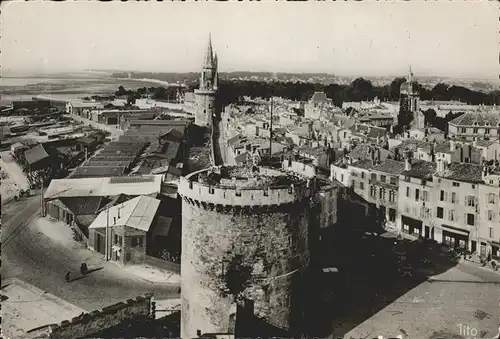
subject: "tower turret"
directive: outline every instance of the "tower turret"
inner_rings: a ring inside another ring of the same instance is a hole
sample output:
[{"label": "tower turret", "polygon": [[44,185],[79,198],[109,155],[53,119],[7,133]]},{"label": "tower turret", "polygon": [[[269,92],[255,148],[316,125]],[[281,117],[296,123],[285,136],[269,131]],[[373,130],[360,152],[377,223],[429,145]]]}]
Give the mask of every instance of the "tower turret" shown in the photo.
[{"label": "tower turret", "polygon": [[218,82],[217,77],[218,77],[217,70],[217,58],[214,54],[212,46],[211,35],[209,35],[201,72],[199,89],[195,91],[196,101],[195,124],[199,126],[212,126],[212,119],[216,113],[216,105],[215,103],[217,86]]}]

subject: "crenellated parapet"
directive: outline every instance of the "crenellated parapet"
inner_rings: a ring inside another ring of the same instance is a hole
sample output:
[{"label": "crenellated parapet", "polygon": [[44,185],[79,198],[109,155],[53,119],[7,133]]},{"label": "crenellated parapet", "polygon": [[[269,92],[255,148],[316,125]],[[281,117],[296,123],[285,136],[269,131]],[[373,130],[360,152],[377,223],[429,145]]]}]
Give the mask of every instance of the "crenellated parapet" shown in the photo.
[{"label": "crenellated parapet", "polygon": [[[312,196],[313,192],[312,180],[297,180],[287,184],[282,184],[274,186],[253,188],[249,185],[243,183],[239,185],[238,180],[228,181],[225,185],[204,183],[196,180],[198,174],[208,171],[202,170],[180,179],[179,188],[179,194],[186,202],[208,210],[214,210],[224,213],[236,213],[240,212],[245,213],[254,213],[257,211],[265,211],[274,210],[302,202]],[[275,176],[278,171],[270,169],[264,169],[261,175],[272,174],[268,171],[273,171]]]}]

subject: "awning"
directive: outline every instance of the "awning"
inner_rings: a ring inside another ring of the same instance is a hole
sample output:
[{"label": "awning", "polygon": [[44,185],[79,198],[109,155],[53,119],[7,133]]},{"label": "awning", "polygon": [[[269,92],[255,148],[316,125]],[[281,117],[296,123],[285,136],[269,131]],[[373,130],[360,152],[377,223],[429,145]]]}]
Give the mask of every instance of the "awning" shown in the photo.
[{"label": "awning", "polygon": [[446,225],[442,225],[440,226],[444,229],[443,230],[453,233],[469,237],[470,231],[466,230],[456,227]]}]

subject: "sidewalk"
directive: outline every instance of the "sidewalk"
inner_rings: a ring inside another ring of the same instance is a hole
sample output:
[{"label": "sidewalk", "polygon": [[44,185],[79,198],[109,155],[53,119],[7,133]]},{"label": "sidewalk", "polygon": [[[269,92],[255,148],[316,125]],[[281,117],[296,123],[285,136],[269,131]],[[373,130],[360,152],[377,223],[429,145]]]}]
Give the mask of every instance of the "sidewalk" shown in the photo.
[{"label": "sidewalk", "polygon": [[181,279],[180,275],[147,265],[143,264],[144,265],[136,265],[124,266],[123,268],[125,271],[152,283],[157,284],[178,285],[180,286]]}]

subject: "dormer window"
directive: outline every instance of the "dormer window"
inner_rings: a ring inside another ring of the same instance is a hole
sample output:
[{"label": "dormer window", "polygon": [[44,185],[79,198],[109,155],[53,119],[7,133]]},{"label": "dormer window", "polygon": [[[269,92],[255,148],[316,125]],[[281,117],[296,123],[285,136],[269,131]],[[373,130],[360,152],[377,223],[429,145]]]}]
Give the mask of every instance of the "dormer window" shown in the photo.
[{"label": "dormer window", "polygon": [[487,122],[486,121],[485,126],[490,126],[490,124],[491,123]]}]

